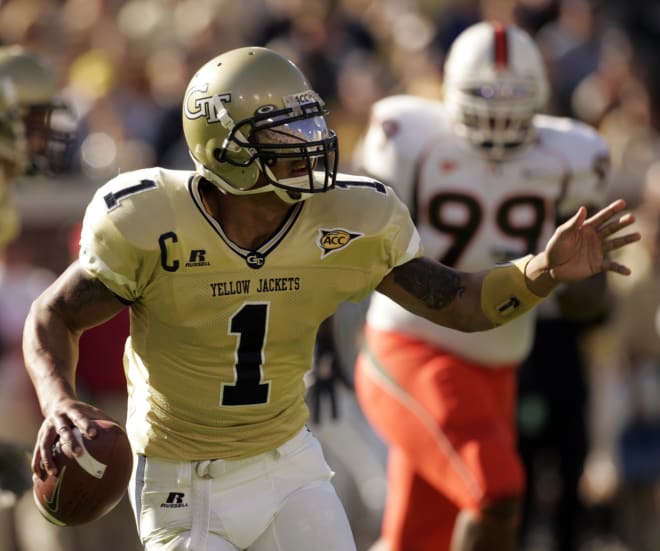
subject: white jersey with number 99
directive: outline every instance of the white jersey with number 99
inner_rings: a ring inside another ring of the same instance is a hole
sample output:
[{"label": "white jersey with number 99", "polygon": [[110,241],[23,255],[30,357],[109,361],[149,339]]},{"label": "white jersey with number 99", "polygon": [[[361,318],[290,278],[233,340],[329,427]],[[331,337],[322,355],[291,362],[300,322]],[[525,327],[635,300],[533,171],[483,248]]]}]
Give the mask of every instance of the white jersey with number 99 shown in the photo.
[{"label": "white jersey with number 99", "polygon": [[[573,214],[579,205],[596,206],[603,204],[606,189],[605,183],[609,157],[606,144],[592,128],[571,119],[537,115],[534,120],[536,139],[527,147],[497,162],[491,161],[474,147],[453,133],[445,109],[440,102],[409,96],[393,96],[377,102],[373,107],[370,124],[358,150],[356,161],[360,169],[392,186],[409,207],[419,230],[427,255],[463,270],[482,270],[493,264],[539,251],[550,237],[559,220]],[[426,340],[470,360],[489,365],[518,363],[528,354],[533,339],[534,313],[491,331],[474,334],[467,334],[436,326],[406,311],[384,296],[374,294],[368,314],[369,323],[381,329],[401,331]]]}]

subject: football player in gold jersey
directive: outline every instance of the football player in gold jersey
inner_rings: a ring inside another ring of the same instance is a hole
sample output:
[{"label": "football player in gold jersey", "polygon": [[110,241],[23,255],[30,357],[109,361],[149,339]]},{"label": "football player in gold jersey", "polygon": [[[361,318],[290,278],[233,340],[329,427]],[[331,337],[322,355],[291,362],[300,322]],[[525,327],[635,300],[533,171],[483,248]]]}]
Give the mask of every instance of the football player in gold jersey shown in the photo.
[{"label": "football player in gold jersey", "polygon": [[0,549],[16,549],[31,551],[47,547],[53,551],[71,549],[71,534],[65,533],[46,523],[32,506],[30,496],[25,494],[31,485],[29,468],[25,461],[25,452],[32,444],[41,420],[22,361],[21,340],[23,325],[32,301],[54,280],[55,275],[29,261],[24,241],[19,241],[21,230],[21,214],[15,190],[35,185],[33,177],[43,178],[67,170],[75,137],[76,120],[74,112],[61,96],[55,73],[45,59],[20,45],[1,45],[0,50]]},{"label": "football player in gold jersey", "polygon": [[633,221],[618,200],[588,219],[584,208],[557,230],[541,253],[477,273],[459,272],[423,256],[419,237],[405,206],[388,187],[377,181],[337,173],[337,136],[327,127],[323,102],[294,63],[269,49],[248,47],[225,52],[201,67],[189,83],[183,102],[183,129],[196,170],[178,171],[150,168],[119,175],[100,188],[86,210],[78,258],[34,304],[24,330],[24,358],[45,418],[36,443],[32,469],[56,472],[51,449],[57,438],[72,455],[83,452],[71,429],[77,426],[87,439],[95,437],[95,421],[107,415],[77,398],[74,383],[77,342],[81,332],[130,307],[131,333],[125,347],[125,367],[128,383],[128,432],[136,459],[129,491],[141,539],[148,550],[291,551],[311,549],[349,551],[355,547],[347,518],[330,481],[332,475],[317,441],[308,429],[303,376],[310,368],[317,328],[344,301],[360,301],[375,289],[433,322],[466,331],[484,330],[504,323],[537,304],[560,282],[578,280],[604,270],[627,274],[629,269],[606,258],[608,252],[639,239],[637,233],[611,237]]}]

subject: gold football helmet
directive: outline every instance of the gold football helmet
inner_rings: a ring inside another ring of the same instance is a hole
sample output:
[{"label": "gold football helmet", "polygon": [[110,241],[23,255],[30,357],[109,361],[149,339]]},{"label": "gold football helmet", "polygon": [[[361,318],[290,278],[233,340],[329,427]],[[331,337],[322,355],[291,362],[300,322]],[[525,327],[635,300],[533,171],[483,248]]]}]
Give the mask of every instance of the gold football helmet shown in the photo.
[{"label": "gold football helmet", "polygon": [[[337,136],[327,125],[323,100],[313,91],[304,75],[290,60],[269,49],[257,47],[244,47],[221,54],[203,65],[193,77],[187,87],[182,108],[183,130],[190,153],[199,173],[226,192],[237,194],[250,194],[274,191],[284,201],[293,202],[306,198],[312,193],[323,192],[334,187],[337,168]],[[283,174],[279,167],[288,164],[296,169]]]},{"label": "gold football helmet", "polygon": [[73,115],[67,106],[57,100],[57,85],[53,73],[35,56],[20,46],[2,46],[0,50],[0,247],[12,241],[19,232],[19,214],[10,192],[10,184],[15,177],[27,174],[58,172],[66,168],[70,160],[73,143],[75,124]]},{"label": "gold football helmet", "polygon": [[[58,98],[58,87],[54,73],[35,55],[18,45],[0,47],[0,104],[3,132],[2,157],[15,162],[15,174],[28,173],[54,173],[64,171],[69,165],[74,141],[75,127],[75,118],[69,106]],[[16,127],[16,110],[24,128],[11,130],[14,135],[14,143],[6,141],[8,126]]]}]

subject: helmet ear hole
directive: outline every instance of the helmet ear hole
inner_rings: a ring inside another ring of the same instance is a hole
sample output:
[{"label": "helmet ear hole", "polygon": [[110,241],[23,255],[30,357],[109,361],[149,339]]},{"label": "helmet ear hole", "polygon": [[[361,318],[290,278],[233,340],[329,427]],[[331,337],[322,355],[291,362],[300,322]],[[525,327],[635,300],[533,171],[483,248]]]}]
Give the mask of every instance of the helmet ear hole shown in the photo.
[{"label": "helmet ear hole", "polygon": [[224,179],[234,188],[241,190],[250,190],[258,183],[260,172],[256,162],[244,167],[235,167],[237,166],[226,167],[223,169]]}]

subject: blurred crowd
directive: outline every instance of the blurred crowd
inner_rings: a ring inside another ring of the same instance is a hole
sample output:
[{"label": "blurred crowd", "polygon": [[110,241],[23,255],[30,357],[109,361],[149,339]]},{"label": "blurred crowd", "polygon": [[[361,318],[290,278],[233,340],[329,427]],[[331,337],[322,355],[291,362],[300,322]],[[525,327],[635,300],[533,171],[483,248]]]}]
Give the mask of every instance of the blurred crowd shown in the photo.
[{"label": "blurred crowd", "polygon": [[95,184],[118,172],[146,165],[188,166],[187,154],[181,143],[180,98],[194,68],[219,52],[246,44],[264,45],[285,53],[303,69],[329,106],[333,123],[341,136],[342,160],[346,166],[370,105],[375,99],[396,92],[407,92],[434,97],[441,95],[443,57],[455,36],[468,25],[482,19],[513,20],[534,35],[546,58],[554,89],[550,113],[572,116],[597,126],[609,140],[618,174],[617,186],[633,198],[638,194],[643,169],[657,153],[655,135],[660,78],[651,68],[657,66],[658,6],[650,0],[635,2],[634,9],[614,0],[381,0],[139,0],[7,0],[0,5],[0,43],[20,43],[44,57],[56,70],[65,96],[80,118],[80,140],[76,162],[81,174]]},{"label": "blurred crowd", "polygon": [[[21,44],[43,57],[56,71],[63,98],[73,106],[79,129],[72,170],[54,180],[19,183],[15,192],[24,215],[23,233],[7,252],[16,265],[29,264],[55,274],[70,262],[70,239],[86,203],[97,186],[119,172],[152,165],[174,168],[192,167],[181,133],[180,101],[193,69],[222,51],[245,45],[264,45],[284,53],[299,65],[328,104],[331,124],[340,137],[340,164],[350,171],[353,150],[366,124],[370,104],[381,97],[402,92],[440,98],[442,94],[442,62],[451,42],[464,27],[483,19],[514,21],[531,33],[545,55],[553,91],[549,112],[582,120],[599,129],[611,148],[613,171],[610,196],[623,196],[638,214],[644,245],[630,250],[633,277],[614,283],[608,317],[584,334],[584,397],[575,410],[587,422],[589,439],[578,490],[585,520],[574,529],[588,532],[581,549],[660,550],[660,302],[660,228],[660,56],[660,4],[654,0],[623,2],[611,0],[240,0],[0,0],[0,45]],[[553,549],[553,535],[548,518],[561,490],[561,470],[553,467],[551,448],[541,460],[545,467],[537,480],[531,480],[534,534],[527,538],[526,551]],[[1,411],[11,411],[29,426],[29,385],[8,397],[0,384]],[[18,337],[15,342],[1,343],[0,381],[7,381],[8,356],[17,354]],[[0,324],[21,327],[3,304]],[[538,409],[520,413],[538,416]],[[30,436],[30,427],[17,429]],[[127,531],[135,530],[127,517]]]}]

